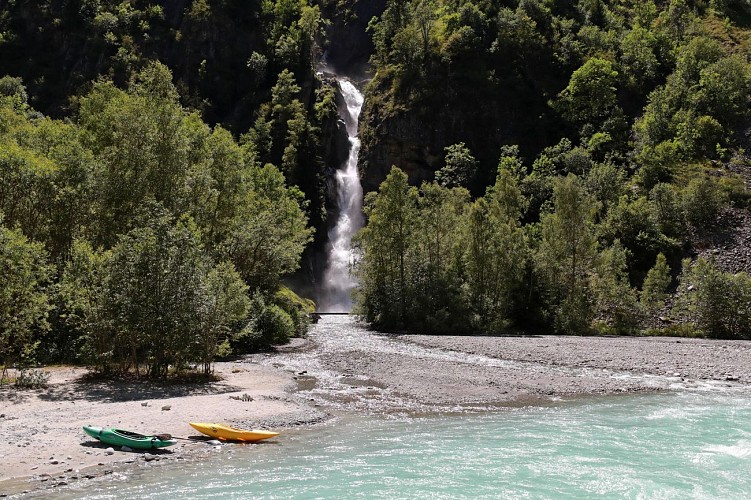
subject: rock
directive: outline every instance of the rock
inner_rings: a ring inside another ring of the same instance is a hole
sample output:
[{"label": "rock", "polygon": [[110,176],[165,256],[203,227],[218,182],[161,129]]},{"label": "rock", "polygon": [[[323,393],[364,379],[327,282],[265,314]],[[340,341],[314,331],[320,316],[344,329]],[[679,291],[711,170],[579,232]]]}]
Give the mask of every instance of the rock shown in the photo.
[{"label": "rock", "polygon": [[208,443],[206,444],[213,445],[221,445],[222,443],[218,440],[210,440],[206,442]]},{"label": "rock", "polygon": [[57,460],[50,460],[49,464],[55,465],[59,464],[59,461]]},{"label": "rock", "polygon": [[105,454],[108,455],[113,455],[114,453],[114,449],[112,447],[108,447],[105,451]]},{"label": "rock", "polygon": [[167,411],[171,410],[171,405],[165,405],[161,407],[162,412],[163,411]]},{"label": "rock", "polygon": [[158,457],[153,455],[144,455],[144,460],[147,462],[158,460]]},{"label": "rock", "polygon": [[126,452],[131,452],[133,451],[132,448],[131,448],[127,446],[122,446],[121,449],[121,451]]},{"label": "rock", "polygon": [[149,403],[147,400],[146,402],[142,402],[141,405],[141,406],[146,407],[150,404]]},{"label": "rock", "polygon": [[726,381],[738,381],[739,379],[739,377],[732,375],[727,375],[725,378]]},{"label": "rock", "polygon": [[38,469],[39,466],[35,466],[31,467],[31,470],[35,470]]}]

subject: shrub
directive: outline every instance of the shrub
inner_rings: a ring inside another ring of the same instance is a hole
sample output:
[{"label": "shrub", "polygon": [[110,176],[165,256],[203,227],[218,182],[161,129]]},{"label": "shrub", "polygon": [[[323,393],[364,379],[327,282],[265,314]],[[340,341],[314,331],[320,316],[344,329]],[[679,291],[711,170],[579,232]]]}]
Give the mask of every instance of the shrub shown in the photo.
[{"label": "shrub", "polygon": [[26,369],[19,372],[15,380],[15,385],[17,388],[28,389],[46,388],[50,377],[50,373],[40,370],[26,370]]},{"label": "shrub", "polygon": [[692,265],[684,260],[684,269],[681,279],[682,296],[678,306],[678,311],[687,317],[697,330],[709,337],[720,338],[736,338],[751,339],[751,278],[745,273],[732,274],[721,271],[713,262],[700,258]]}]

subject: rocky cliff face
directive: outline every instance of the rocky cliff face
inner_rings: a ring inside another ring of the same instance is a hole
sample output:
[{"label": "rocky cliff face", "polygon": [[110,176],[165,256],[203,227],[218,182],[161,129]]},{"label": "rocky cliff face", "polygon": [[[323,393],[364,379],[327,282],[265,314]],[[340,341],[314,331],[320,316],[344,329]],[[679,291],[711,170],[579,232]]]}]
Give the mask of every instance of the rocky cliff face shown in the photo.
[{"label": "rocky cliff face", "polygon": [[418,185],[425,181],[433,181],[435,171],[442,166],[443,159],[442,150],[445,142],[443,131],[412,113],[403,113],[381,121],[377,112],[369,104],[366,96],[363,117],[368,121],[364,124],[363,145],[360,158],[360,169],[363,187],[366,192],[375,191],[393,166],[397,166],[408,174],[410,181],[413,185]]},{"label": "rocky cliff face", "polygon": [[386,6],[386,0],[355,0],[344,2],[331,2],[324,6],[323,14],[330,22],[327,34],[326,63],[337,73],[353,77],[366,74],[368,70],[368,61],[374,49],[372,39],[366,31],[368,24],[372,18],[382,14]]}]

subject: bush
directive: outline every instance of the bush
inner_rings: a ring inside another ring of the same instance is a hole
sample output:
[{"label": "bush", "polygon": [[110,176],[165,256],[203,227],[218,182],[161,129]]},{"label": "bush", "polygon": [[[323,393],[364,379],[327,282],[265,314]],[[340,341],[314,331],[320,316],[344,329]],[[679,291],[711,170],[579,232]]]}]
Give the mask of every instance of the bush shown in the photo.
[{"label": "bush", "polygon": [[40,370],[21,370],[17,376],[15,381],[15,385],[17,388],[28,389],[46,388],[50,377],[50,373]]},{"label": "bush", "polygon": [[683,193],[683,209],[687,222],[697,230],[708,230],[715,222],[719,213],[723,206],[726,198],[725,193],[720,190],[716,182],[708,178],[698,178],[691,181]]},{"label": "bush", "polygon": [[681,288],[682,294],[678,309],[681,314],[685,315],[698,331],[709,337],[736,339],[751,339],[751,277],[745,273],[732,274],[721,271],[713,262],[700,258],[692,265],[684,261],[684,269],[681,279]]},{"label": "bush", "polygon": [[275,293],[274,302],[285,312],[289,315],[294,325],[294,336],[299,337],[304,337],[308,330],[310,323],[310,315],[315,312],[315,303],[308,299],[303,298],[287,287],[283,287]]},{"label": "bush", "polygon": [[287,343],[296,333],[296,326],[291,316],[277,305],[267,303],[263,296],[257,294],[253,297],[250,316],[251,320],[243,332],[233,340],[233,351],[240,353],[248,353],[268,349],[275,345]]}]

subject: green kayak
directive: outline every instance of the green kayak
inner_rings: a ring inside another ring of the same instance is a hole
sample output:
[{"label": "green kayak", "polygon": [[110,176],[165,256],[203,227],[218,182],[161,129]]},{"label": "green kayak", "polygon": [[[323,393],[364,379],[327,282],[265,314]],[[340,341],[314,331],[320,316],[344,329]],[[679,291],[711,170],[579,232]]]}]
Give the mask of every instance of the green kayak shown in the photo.
[{"label": "green kayak", "polygon": [[169,435],[144,435],[124,430],[112,428],[102,428],[91,426],[83,426],[84,432],[90,436],[112,446],[127,446],[133,449],[152,449],[166,447],[176,444],[175,440],[169,439]]}]

